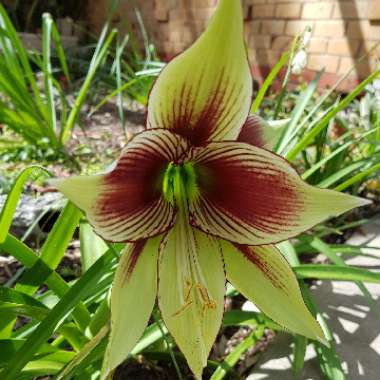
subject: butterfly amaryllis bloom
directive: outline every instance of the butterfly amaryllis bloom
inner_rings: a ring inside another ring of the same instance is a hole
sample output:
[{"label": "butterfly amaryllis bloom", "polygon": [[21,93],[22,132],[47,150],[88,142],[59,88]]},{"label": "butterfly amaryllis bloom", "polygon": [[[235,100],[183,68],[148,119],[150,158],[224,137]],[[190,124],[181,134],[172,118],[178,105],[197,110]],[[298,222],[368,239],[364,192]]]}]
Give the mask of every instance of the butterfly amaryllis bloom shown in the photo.
[{"label": "butterfly amaryllis bloom", "polygon": [[200,378],[222,320],[226,279],[271,318],[287,329],[312,339],[324,340],[323,332],[304,304],[295,276],[286,261],[273,244],[291,238],[326,219],[367,203],[362,199],[332,191],[319,189],[304,183],[288,162],[267,150],[273,142],[273,131],[256,117],[249,116],[252,97],[252,80],[244,42],[241,4],[239,0],[221,0],[207,29],[189,49],[172,60],[163,70],[154,85],[149,98],[146,129],[131,140],[112,171],[105,174],[73,177],[55,180],[54,185],[84,212],[97,233],[108,241],[127,243],[116,272],[111,295],[111,332],[104,362],[104,377],[117,367],[127,356],[139,339],[147,325],[157,297],[163,320],[196,377]]}]

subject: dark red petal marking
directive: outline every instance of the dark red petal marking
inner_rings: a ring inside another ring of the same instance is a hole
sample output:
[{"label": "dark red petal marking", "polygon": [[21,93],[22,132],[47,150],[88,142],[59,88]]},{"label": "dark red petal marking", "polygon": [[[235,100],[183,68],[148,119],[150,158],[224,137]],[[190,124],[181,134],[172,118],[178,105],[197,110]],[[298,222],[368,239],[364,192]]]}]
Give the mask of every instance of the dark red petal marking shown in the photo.
[{"label": "dark red petal marking", "polygon": [[[204,73],[200,76],[197,83],[190,83],[184,82],[181,87],[174,93],[170,114],[163,111],[158,115],[155,113],[152,118],[156,124],[160,120],[159,127],[170,129],[174,132],[186,138],[194,145],[199,146],[211,139],[221,139],[234,121],[241,110],[236,104],[243,103],[245,94],[242,87],[233,83],[233,78],[226,76],[226,69],[222,69],[220,73],[214,89],[209,95],[209,99],[200,112],[196,110],[196,94],[201,90],[202,82],[207,79]],[[151,117],[148,117],[149,127],[153,128]],[[160,110],[165,110],[164,104],[161,104]]]},{"label": "dark red petal marking", "polygon": [[[121,270],[123,274],[123,278],[122,285],[123,287],[126,286],[135,268],[137,263],[140,256],[143,251],[147,241],[145,240],[141,240],[134,243],[130,243],[133,245],[128,249],[131,251],[129,256],[127,260],[122,261],[122,266]],[[127,251],[122,254],[127,254]]]},{"label": "dark red petal marking", "polygon": [[239,142],[247,143],[259,147],[264,147],[266,142],[263,131],[264,125],[263,127],[262,119],[255,115],[250,115],[245,123],[242,128],[237,140]]},{"label": "dark red petal marking", "polygon": [[304,207],[303,196],[298,187],[296,182],[299,178],[293,169],[282,159],[264,150],[241,143],[222,142],[212,143],[205,147],[193,150],[194,169],[197,176],[197,181],[200,191],[200,196],[195,204],[191,205],[191,223],[205,231],[239,243],[252,244],[266,244],[279,241],[276,236],[279,232],[283,234],[290,233],[298,226],[298,214]]},{"label": "dark red petal marking", "polygon": [[[271,282],[273,286],[287,293],[288,293],[288,288],[286,282],[287,279],[285,274],[278,270],[274,271],[272,266],[268,262],[263,254],[266,247],[264,246],[255,247],[246,245],[234,244],[234,245],[244,256],[247,259],[258,268],[267,279]],[[269,249],[274,250],[278,250],[274,246],[268,246]],[[278,251],[278,255],[281,256],[281,253]]]},{"label": "dark red petal marking", "polygon": [[174,214],[173,207],[162,198],[162,183],[163,175],[168,163],[178,161],[187,149],[186,141],[167,130],[150,130],[137,135],[129,144],[119,160],[115,169],[104,176],[103,184],[104,190],[98,199],[95,220],[97,226],[115,241],[133,241],[152,236],[166,230],[171,225]]}]

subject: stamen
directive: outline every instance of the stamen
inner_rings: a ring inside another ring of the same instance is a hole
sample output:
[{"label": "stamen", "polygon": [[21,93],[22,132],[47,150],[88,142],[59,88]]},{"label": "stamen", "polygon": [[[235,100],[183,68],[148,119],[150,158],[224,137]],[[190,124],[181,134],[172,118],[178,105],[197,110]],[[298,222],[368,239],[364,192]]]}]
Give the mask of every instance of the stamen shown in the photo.
[{"label": "stamen", "polygon": [[[181,165],[170,164],[165,173],[163,184],[163,191],[167,200],[172,200],[178,209],[176,218],[177,230],[176,254],[177,258],[178,272],[177,283],[180,296],[180,308],[172,316],[176,316],[185,311],[190,305],[194,304],[203,311],[201,317],[204,318],[207,310],[216,308],[216,302],[211,298],[207,289],[205,280],[198,257],[197,246],[193,228],[189,225],[189,202],[193,201],[198,195],[198,188],[196,182],[196,176],[192,164],[185,163]],[[183,251],[184,243],[185,240],[187,248],[185,252]]]}]

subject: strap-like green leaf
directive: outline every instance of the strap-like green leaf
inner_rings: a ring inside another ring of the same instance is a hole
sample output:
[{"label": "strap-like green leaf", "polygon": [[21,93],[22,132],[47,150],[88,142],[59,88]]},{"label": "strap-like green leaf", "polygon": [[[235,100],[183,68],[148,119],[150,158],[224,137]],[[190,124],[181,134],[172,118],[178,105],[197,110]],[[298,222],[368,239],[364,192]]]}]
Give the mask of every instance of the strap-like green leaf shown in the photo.
[{"label": "strap-like green leaf", "polygon": [[30,335],[22,346],[12,358],[4,370],[0,374],[1,380],[9,380],[18,378],[19,373],[32,358],[34,354],[44,342],[48,340],[51,335],[62,323],[65,317],[69,313],[73,310],[76,304],[87,296],[103,275],[103,268],[112,262],[113,256],[109,251],[99,259],[72,287],[61,299],[57,305],[53,308],[49,314]]},{"label": "strap-like green leaf", "polygon": [[0,244],[4,242],[7,236],[10,227],[12,223],[13,217],[24,186],[26,181],[30,178],[35,179],[39,176],[43,174],[50,174],[47,170],[39,166],[32,166],[23,170],[16,180],[7,198],[4,206],[1,211],[0,218]]},{"label": "strap-like green leaf", "polygon": [[373,283],[380,283],[380,273],[375,273],[364,269],[353,267],[342,266],[336,265],[320,265],[307,264],[292,268],[296,273],[298,278],[311,278],[323,280],[348,281],[359,281]]}]

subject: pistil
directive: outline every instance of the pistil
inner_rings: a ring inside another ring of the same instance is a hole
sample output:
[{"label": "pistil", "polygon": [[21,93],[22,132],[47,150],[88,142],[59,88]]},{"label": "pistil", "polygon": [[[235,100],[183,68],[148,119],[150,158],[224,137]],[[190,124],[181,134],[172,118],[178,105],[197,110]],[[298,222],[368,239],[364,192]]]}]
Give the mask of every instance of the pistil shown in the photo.
[{"label": "pistil", "polygon": [[[180,293],[182,295],[181,306],[174,314],[174,316],[184,312],[195,303],[201,310],[201,315],[204,316],[207,309],[215,309],[216,305],[215,301],[211,298],[207,289],[207,285],[201,268],[197,254],[197,248],[195,236],[193,228],[189,225],[189,204],[197,198],[198,194],[198,188],[196,180],[196,174],[192,165],[189,163],[179,165],[169,164],[164,176],[163,185],[163,192],[167,201],[177,208],[176,223],[178,238],[177,251],[176,249],[177,264],[179,268],[177,281]],[[182,250],[184,246],[183,242],[186,242],[186,251]]]}]

